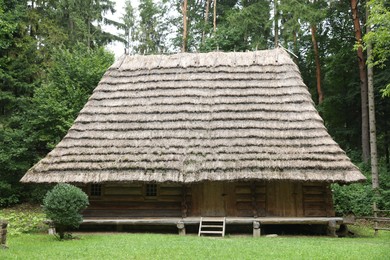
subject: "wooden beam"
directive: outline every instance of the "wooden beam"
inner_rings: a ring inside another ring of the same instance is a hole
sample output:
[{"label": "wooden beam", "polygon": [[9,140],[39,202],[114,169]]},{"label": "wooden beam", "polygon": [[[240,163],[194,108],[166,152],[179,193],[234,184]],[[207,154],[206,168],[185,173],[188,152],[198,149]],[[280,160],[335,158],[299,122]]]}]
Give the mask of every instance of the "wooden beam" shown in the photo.
[{"label": "wooden beam", "polygon": [[[162,217],[160,218],[124,218],[120,219],[110,218],[112,219],[104,218],[84,218],[83,225],[149,225],[176,225],[181,221],[185,224],[200,224],[200,217],[189,217],[185,218],[167,217]],[[297,218],[267,217],[264,218],[262,217],[255,218],[251,217],[226,217],[226,224],[251,224],[255,221],[259,222],[261,226],[262,225],[293,224],[327,224],[331,221],[337,224],[343,224],[343,218],[339,217],[335,217],[329,218],[325,217]]]},{"label": "wooden beam", "polygon": [[182,187],[181,193],[182,197],[181,206],[182,218],[186,218],[187,216],[188,211],[187,200],[187,188],[185,184],[183,184]]},{"label": "wooden beam", "polygon": [[251,184],[251,198],[253,214],[253,217],[258,217],[258,212],[256,198],[256,184],[257,183],[253,182]]}]

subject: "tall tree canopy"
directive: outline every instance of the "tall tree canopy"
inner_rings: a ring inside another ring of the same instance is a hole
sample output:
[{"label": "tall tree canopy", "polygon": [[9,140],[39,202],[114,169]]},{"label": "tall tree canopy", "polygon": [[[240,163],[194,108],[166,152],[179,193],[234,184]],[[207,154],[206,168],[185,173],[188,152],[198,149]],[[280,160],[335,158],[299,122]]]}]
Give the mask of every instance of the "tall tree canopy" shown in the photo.
[{"label": "tall tree canopy", "polygon": [[[390,95],[390,75],[389,71],[390,41],[390,4],[384,0],[354,1],[296,0],[140,0],[138,7],[130,0],[125,1],[125,9],[114,19],[106,19],[106,14],[114,13],[115,1],[107,0],[0,0],[0,194],[11,194],[3,204],[13,203],[32,191],[20,188],[18,181],[21,175],[63,137],[107,67],[113,62],[113,56],[104,49],[105,44],[115,41],[125,42],[130,54],[156,54],[178,52],[185,46],[184,50],[190,52],[223,51],[241,51],[274,48],[276,42],[295,54],[294,60],[299,67],[303,78],[332,137],[351,155],[355,162],[361,162],[363,137],[369,126],[364,126],[362,98],[361,81],[366,78],[359,71],[358,58],[366,59],[365,44],[370,42],[373,47],[373,58],[369,61],[374,67],[374,88],[377,124],[378,150],[380,171],[387,173],[390,168],[390,99],[381,95]],[[362,26],[363,47],[358,57],[356,50],[356,36],[354,23]],[[367,20],[372,32],[366,34],[364,29],[366,2],[371,6],[371,13]],[[122,30],[119,35],[104,30],[106,24]],[[356,14],[352,13],[351,2],[356,2]],[[185,2],[187,6],[186,13],[182,10]],[[183,32],[185,20],[187,32]]]}]

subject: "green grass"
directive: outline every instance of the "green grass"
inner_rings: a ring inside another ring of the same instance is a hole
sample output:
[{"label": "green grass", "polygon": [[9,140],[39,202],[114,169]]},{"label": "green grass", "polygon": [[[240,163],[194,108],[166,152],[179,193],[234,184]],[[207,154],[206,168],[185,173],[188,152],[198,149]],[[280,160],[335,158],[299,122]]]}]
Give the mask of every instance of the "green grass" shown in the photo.
[{"label": "green grass", "polygon": [[373,237],[373,229],[368,227],[371,223],[362,221],[361,225],[349,226],[357,236],[353,238],[331,238],[323,236],[310,237],[306,236],[281,236],[273,238],[262,237],[258,238],[247,236],[229,236],[223,239],[217,238],[198,237],[193,235],[183,237],[176,235],[120,233],[114,234],[79,234],[79,239],[63,241],[59,241],[52,235],[33,233],[47,228],[41,223],[44,218],[40,207],[22,206],[16,208],[0,210],[0,218],[8,219],[10,223],[8,241],[8,249],[0,250],[0,259],[119,259],[333,259],[390,259],[390,232],[381,230],[378,237]]},{"label": "green grass", "polygon": [[153,234],[81,234],[77,240],[58,241],[52,236],[41,234],[23,234],[16,236],[10,236],[8,240],[8,249],[0,250],[0,259],[390,259],[390,232],[380,232],[379,237],[374,237],[372,230],[358,228],[363,235],[355,238],[340,238],[293,236],[269,238],[265,237],[255,238],[248,236],[235,236],[223,238],[210,238],[206,237]]}]

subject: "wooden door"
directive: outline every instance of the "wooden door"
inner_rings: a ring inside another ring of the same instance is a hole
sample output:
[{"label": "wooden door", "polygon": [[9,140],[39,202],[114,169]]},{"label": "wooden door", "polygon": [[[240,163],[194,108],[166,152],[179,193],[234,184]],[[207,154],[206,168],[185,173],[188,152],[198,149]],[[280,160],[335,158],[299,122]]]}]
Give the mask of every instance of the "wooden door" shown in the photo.
[{"label": "wooden door", "polygon": [[303,216],[302,195],[302,188],[300,183],[296,183],[287,181],[275,181],[267,183],[267,211],[266,216],[291,217],[299,217]]},{"label": "wooden door", "polygon": [[202,189],[203,193],[203,200],[201,204],[201,216],[226,216],[225,201],[225,196],[226,196],[224,188],[224,183],[220,182],[205,182]]}]

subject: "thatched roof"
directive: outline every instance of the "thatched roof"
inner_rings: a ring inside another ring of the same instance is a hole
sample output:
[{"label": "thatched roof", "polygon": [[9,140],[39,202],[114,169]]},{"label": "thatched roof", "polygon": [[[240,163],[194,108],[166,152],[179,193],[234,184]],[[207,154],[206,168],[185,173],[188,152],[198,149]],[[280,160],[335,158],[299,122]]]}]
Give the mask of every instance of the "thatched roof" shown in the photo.
[{"label": "thatched roof", "polygon": [[296,66],[284,49],[240,53],[221,53],[160,55],[148,56],[124,56],[109,68],[64,139],[43,159],[28,171],[21,182],[91,182],[128,181],[181,182],[186,183],[208,180],[248,180],[252,179],[269,180],[279,179],[303,181],[319,181],[349,183],[366,179],[328,134]]}]

